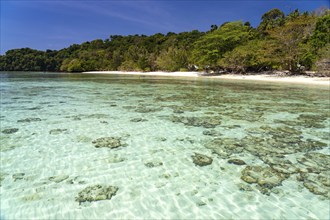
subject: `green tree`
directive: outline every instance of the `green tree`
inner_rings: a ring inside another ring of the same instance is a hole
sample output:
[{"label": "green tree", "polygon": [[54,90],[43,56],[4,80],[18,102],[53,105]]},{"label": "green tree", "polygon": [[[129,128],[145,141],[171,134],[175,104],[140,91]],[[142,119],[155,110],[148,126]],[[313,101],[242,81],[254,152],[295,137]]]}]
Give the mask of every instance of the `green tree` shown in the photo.
[{"label": "green tree", "polygon": [[259,31],[264,32],[283,25],[285,21],[285,15],[280,9],[274,8],[262,15],[261,19],[263,19],[258,27],[258,29]]},{"label": "green tree", "polygon": [[316,50],[323,48],[324,46],[330,42],[330,13],[317,18],[315,29],[312,36],[311,37],[311,43]]},{"label": "green tree", "polygon": [[330,10],[328,10],[330,9],[324,10],[320,17],[317,18],[316,26],[312,36],[311,37],[310,42],[312,46],[315,57],[313,64],[319,75],[321,75],[330,76]]},{"label": "green tree", "polygon": [[197,30],[179,33],[170,32],[165,35],[160,33],[149,36],[143,35],[130,35],[126,36],[114,35],[105,40],[98,39],[80,44],[74,44],[58,51],[49,50],[45,51],[40,51],[27,48],[16,49],[7,51],[5,55],[0,56],[0,70],[49,71],[78,71],[101,70],[137,70],[142,71],[157,70],[176,71],[180,69],[197,65],[200,69],[217,71],[223,69],[236,72],[257,71],[272,69],[287,69],[293,72],[298,72],[302,70],[301,66],[305,66],[305,69],[318,68],[324,64],[328,63],[330,16],[329,9],[324,9],[319,13],[312,14],[305,12],[301,14],[297,9],[285,16],[283,12],[275,8],[265,13],[257,30],[253,28],[249,22],[226,22],[219,26],[213,24],[208,32],[201,32]]},{"label": "green tree", "polygon": [[237,47],[233,50],[226,53],[220,61],[219,59],[219,64],[228,71],[239,73],[245,73],[248,71],[252,71],[257,72],[265,70],[270,70],[276,67],[277,65],[276,61],[272,57],[272,53],[270,52],[268,47],[271,42],[270,40],[264,40],[256,39],[250,41],[246,44]]},{"label": "green tree", "polygon": [[170,47],[168,50],[164,51],[161,52],[156,61],[157,66],[160,70],[169,71],[177,71],[183,68],[187,69],[188,63],[188,59],[186,51],[182,49],[174,48]]},{"label": "green tree", "polygon": [[270,37],[275,40],[275,43],[271,45],[274,49],[272,49],[280,52],[274,55],[274,60],[280,60],[281,66],[284,69],[286,69],[292,72],[299,72],[301,64],[302,58],[308,51],[306,44],[313,32],[315,21],[315,16],[303,15],[287,22],[283,25],[269,31]]},{"label": "green tree", "polygon": [[217,30],[208,33],[195,42],[191,57],[191,62],[196,65],[205,69],[209,68],[210,69],[215,70],[219,68],[218,62],[226,52],[233,50],[235,47],[248,41],[251,36],[251,31],[250,27],[246,26],[245,27],[241,21],[234,22],[229,22],[223,25]]},{"label": "green tree", "polygon": [[[298,9],[295,9],[295,10],[289,13],[285,18],[286,21],[291,21],[299,17],[300,15],[300,13]],[[309,14],[304,14],[307,15]]]},{"label": "green tree", "polygon": [[82,68],[81,61],[78,59],[73,59],[73,61],[72,59],[68,65],[67,70],[67,71],[72,72],[81,72],[85,70]]}]

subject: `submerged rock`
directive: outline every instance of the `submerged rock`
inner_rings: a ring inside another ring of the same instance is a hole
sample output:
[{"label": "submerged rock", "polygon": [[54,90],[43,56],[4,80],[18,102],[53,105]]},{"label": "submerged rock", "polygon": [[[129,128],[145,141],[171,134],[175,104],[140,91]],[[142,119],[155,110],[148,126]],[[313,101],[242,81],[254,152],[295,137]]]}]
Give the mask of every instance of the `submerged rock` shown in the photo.
[{"label": "submerged rock", "polygon": [[0,136],[0,152],[3,152],[15,149],[15,148],[20,147],[20,145],[16,143],[5,143],[5,141],[9,140],[9,138],[7,135],[6,137],[2,136],[1,138]]},{"label": "submerged rock", "polygon": [[189,144],[194,144],[195,142],[195,140],[190,137],[186,137],[184,138],[176,138],[177,141],[191,143]]},{"label": "submerged rock", "polygon": [[97,184],[97,185],[87,187],[78,193],[78,195],[75,199],[75,201],[79,202],[79,204],[83,203],[84,202],[91,202],[103,200],[109,200],[115,195],[119,188],[115,186],[106,186]]},{"label": "submerged rock", "polygon": [[110,115],[100,113],[96,113],[94,114],[86,115],[86,118],[92,118],[99,119],[108,118],[109,116]]},{"label": "submerged rock", "polygon": [[196,155],[192,155],[193,163],[196,165],[200,166],[204,166],[212,164],[213,160],[212,158],[202,154],[196,153],[194,154]]},{"label": "submerged rock", "polygon": [[144,164],[145,166],[151,168],[161,166],[163,165],[163,163],[159,161],[151,161],[153,162],[148,162]]},{"label": "submerged rock", "polygon": [[29,202],[39,200],[42,198],[40,194],[36,193],[31,193],[33,194],[26,195],[21,198],[24,202]]},{"label": "submerged rock", "polygon": [[288,126],[275,127],[267,126],[262,126],[260,127],[247,129],[246,131],[251,134],[260,135],[265,138],[269,138],[278,141],[286,143],[292,143],[300,141],[302,138],[302,133],[301,131]]},{"label": "submerged rock", "polygon": [[299,172],[297,166],[292,163],[292,162],[288,160],[283,156],[280,157],[269,155],[265,156],[261,156],[260,158],[263,162],[267,164],[272,168],[278,172],[280,172],[286,174],[291,174]]},{"label": "submerged rock", "polygon": [[268,194],[268,190],[273,188],[274,187],[281,185],[282,181],[289,177],[288,176],[278,172],[275,170],[269,167],[253,166],[247,166],[241,173],[241,179],[246,182],[251,184],[255,183],[259,185],[259,189],[262,193],[267,194]]},{"label": "submerged rock", "polygon": [[49,180],[55,182],[55,183],[59,183],[69,178],[69,176],[67,175],[59,175],[57,176],[49,177]]},{"label": "submerged rock", "polygon": [[315,130],[309,132],[310,134],[319,138],[326,140],[328,140],[330,136],[330,131],[320,131],[315,129]]},{"label": "submerged rock", "polygon": [[326,155],[321,153],[315,152],[310,152],[312,153],[307,153],[302,156],[297,158],[300,175],[297,179],[303,182],[304,187],[314,194],[323,196],[330,199],[330,155]]},{"label": "submerged rock", "polygon": [[252,189],[251,185],[241,183],[237,185],[239,186],[238,187],[240,191],[253,191],[253,187]]},{"label": "submerged rock", "polygon": [[27,119],[22,119],[17,121],[17,122],[22,123],[37,122],[42,120],[39,118],[25,118]]},{"label": "submerged rock", "polygon": [[173,113],[179,114],[183,114],[185,112],[183,110],[179,109],[175,109],[174,108]]},{"label": "submerged rock", "polygon": [[134,118],[129,121],[134,122],[142,122],[149,121],[147,119],[139,118]]},{"label": "submerged rock", "polygon": [[155,138],[158,142],[159,141],[163,142],[167,140],[167,138],[165,137],[157,137]]},{"label": "submerged rock", "polygon": [[297,119],[297,125],[310,128],[325,128],[326,126],[323,122],[327,120],[328,116],[327,114],[322,115],[305,114],[301,114]]},{"label": "submerged rock", "polygon": [[329,170],[318,173],[301,173],[299,178],[298,176],[298,180],[302,181],[304,186],[312,193],[314,194],[323,196],[329,199],[330,199],[330,172]]},{"label": "submerged rock", "polygon": [[234,129],[241,128],[241,125],[227,125],[229,126],[224,126],[224,128],[229,129]]},{"label": "submerged rock", "polygon": [[13,174],[12,177],[14,180],[14,181],[18,180],[22,180],[24,178],[25,174],[26,173],[15,173],[17,174]]},{"label": "submerged rock", "polygon": [[213,129],[211,130],[207,130],[203,131],[203,135],[212,136],[219,136],[223,135],[219,132]]},{"label": "submerged rock", "polygon": [[2,130],[2,133],[6,134],[10,134],[15,133],[20,129],[17,128],[10,128]]},{"label": "submerged rock", "polygon": [[163,110],[162,109],[161,107],[157,107],[155,108],[153,107],[139,106],[135,109],[135,112],[142,113],[151,113],[159,111]]},{"label": "submerged rock", "polygon": [[0,171],[0,187],[3,180],[5,180],[5,179],[8,174],[6,173],[1,173]]},{"label": "submerged rock", "polygon": [[82,179],[81,178],[80,176],[76,176],[76,177],[68,179],[66,182],[68,184],[81,184],[79,185],[83,184],[86,184],[86,181]]},{"label": "submerged rock", "polygon": [[53,129],[49,131],[49,134],[55,135],[63,133],[67,131],[67,129]]},{"label": "submerged rock", "polygon": [[124,161],[127,160],[119,155],[115,154],[113,155],[111,155],[105,159],[106,162],[111,163],[119,163]]},{"label": "submerged rock", "polygon": [[245,161],[241,160],[242,159],[238,159],[234,158],[236,159],[230,159],[227,161],[229,164],[242,165],[246,165]]},{"label": "submerged rock", "polygon": [[171,116],[170,119],[172,122],[177,123],[183,123],[184,125],[198,127],[210,128],[214,128],[219,125],[221,124],[220,118],[214,117],[187,117],[181,116],[183,117],[177,116]]},{"label": "submerged rock", "polygon": [[122,146],[126,146],[127,145],[121,142],[121,138],[111,137],[101,137],[103,138],[99,138],[93,141],[92,142],[96,148],[106,147],[109,148],[117,148]]},{"label": "submerged rock", "polygon": [[284,136],[289,134],[292,135],[300,135],[303,133],[299,130],[295,129],[291,126],[282,126],[276,127],[266,126],[262,126],[260,127],[248,129],[248,132],[252,132],[255,131],[256,133],[260,133],[260,132],[265,134],[270,135]]},{"label": "submerged rock", "polygon": [[233,119],[238,120],[242,120],[251,122],[262,121],[264,113],[262,112],[251,112],[245,113],[234,111],[236,112],[234,112],[227,114]]},{"label": "submerged rock", "polygon": [[72,119],[76,121],[81,120],[83,120],[78,116],[73,116],[73,118]]},{"label": "submerged rock", "polygon": [[319,172],[330,170],[330,155],[326,155],[321,153],[315,152],[310,152],[312,153],[307,153],[302,156],[303,157],[298,157],[297,160],[299,164],[297,165],[299,166],[301,171],[304,172],[308,172],[321,173]]},{"label": "submerged rock", "polygon": [[265,136],[263,137],[248,136],[242,139],[242,141],[245,145],[244,149],[252,154],[256,156],[265,156],[269,155],[274,156],[281,156],[295,153],[300,152],[307,152],[315,150],[319,150],[324,148],[327,146],[325,143],[309,139],[303,140],[300,136],[279,134],[269,136],[269,134],[262,134]]},{"label": "submerged rock", "polygon": [[211,150],[212,150],[213,153],[217,154],[221,157],[223,158],[227,158],[233,154],[237,154],[242,152],[244,149],[244,147],[243,142],[238,139],[230,138],[217,138],[210,141],[205,144],[205,147]]},{"label": "submerged rock", "polygon": [[26,110],[39,110],[43,108],[44,107],[39,106],[35,106],[37,107],[26,108]]}]

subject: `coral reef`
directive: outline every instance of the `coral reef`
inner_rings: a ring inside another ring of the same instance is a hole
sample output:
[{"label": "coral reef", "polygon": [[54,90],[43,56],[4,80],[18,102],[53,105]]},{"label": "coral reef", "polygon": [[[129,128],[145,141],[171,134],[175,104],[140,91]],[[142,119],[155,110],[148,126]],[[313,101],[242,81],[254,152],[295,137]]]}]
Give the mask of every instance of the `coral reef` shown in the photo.
[{"label": "coral reef", "polygon": [[121,138],[113,137],[101,137],[103,138],[99,138],[93,141],[92,142],[96,148],[100,148],[104,147],[109,148],[111,149],[120,147],[125,146],[126,146],[126,144],[121,142]]},{"label": "coral reef", "polygon": [[119,188],[115,186],[107,186],[96,184],[98,185],[89,186],[84,189],[78,193],[78,196],[74,199],[80,204],[84,202],[93,202],[103,200],[110,200],[117,192]]},{"label": "coral reef", "polygon": [[212,158],[202,154],[196,153],[193,155],[192,156],[193,162],[195,165],[202,166],[206,166],[212,164],[213,160]]}]

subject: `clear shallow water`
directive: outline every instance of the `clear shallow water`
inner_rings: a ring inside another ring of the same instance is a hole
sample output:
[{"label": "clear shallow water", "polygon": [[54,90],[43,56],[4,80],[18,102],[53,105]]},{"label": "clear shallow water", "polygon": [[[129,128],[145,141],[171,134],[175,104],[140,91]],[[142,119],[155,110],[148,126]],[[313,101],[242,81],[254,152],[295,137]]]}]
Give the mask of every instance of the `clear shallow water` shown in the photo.
[{"label": "clear shallow water", "polygon": [[[1,219],[111,219],[115,218],[218,219],[329,219],[330,208],[329,151],[329,88],[307,86],[221,81],[186,79],[178,80],[165,78],[97,75],[20,73],[14,74],[1,73],[1,189]],[[89,202],[78,202],[79,193],[86,188],[97,184],[119,187],[112,199]],[[95,141],[103,137],[110,137],[120,141],[119,148],[95,147]],[[197,153],[212,159],[212,163],[204,166],[195,165],[193,156]]]}]

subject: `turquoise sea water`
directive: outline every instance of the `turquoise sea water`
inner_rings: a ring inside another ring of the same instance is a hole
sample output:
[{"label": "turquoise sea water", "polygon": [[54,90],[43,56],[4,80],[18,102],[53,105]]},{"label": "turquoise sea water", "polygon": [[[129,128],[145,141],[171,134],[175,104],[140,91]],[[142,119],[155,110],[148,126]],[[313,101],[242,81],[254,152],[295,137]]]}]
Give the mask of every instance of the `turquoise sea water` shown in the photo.
[{"label": "turquoise sea water", "polygon": [[[0,173],[1,219],[176,219],[329,219],[330,205],[330,146],[329,87],[267,83],[258,83],[224,80],[132,76],[42,73],[11,73],[1,72],[1,127],[0,140],[1,168]],[[116,187],[115,193],[109,193],[110,186]]]}]

